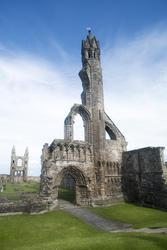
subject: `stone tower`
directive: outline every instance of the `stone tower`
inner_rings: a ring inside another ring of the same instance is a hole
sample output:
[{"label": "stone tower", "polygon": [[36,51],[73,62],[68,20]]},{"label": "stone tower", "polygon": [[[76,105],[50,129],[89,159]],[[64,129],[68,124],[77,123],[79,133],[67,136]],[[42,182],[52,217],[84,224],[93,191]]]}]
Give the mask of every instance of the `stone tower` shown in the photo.
[{"label": "stone tower", "polygon": [[[82,41],[81,56],[82,54],[82,68],[79,73],[82,83],[83,91],[81,95],[82,104],[74,104],[64,122],[64,140],[55,139],[49,147],[47,143],[44,145],[42,157],[41,190],[42,193],[53,198],[57,197],[57,190],[63,177],[68,175],[74,180],[76,188],[76,203],[84,205],[91,204],[98,204],[105,202],[110,202],[113,197],[121,197],[121,172],[122,152],[126,150],[126,145],[125,138],[104,111],[104,105],[103,88],[102,73],[100,59],[100,46],[95,37],[92,37],[90,30],[87,37],[87,39]],[[77,114],[81,116],[83,120],[85,132],[85,141],[75,141],[73,138],[73,129],[74,119]],[[106,140],[106,133],[108,133],[110,139]]]},{"label": "stone tower", "polygon": [[11,160],[10,177],[10,181],[13,183],[20,183],[25,182],[27,181],[28,169],[28,165],[29,155],[28,148],[26,148],[24,156],[16,156],[16,151],[14,146],[13,145],[11,156]]},{"label": "stone tower", "polygon": [[100,61],[100,50],[99,43],[95,37],[91,38],[91,32],[89,31],[86,41],[82,40],[82,47],[81,51],[82,57],[82,69],[79,74],[82,82],[83,90],[82,95],[81,93],[82,104],[86,106],[91,114],[92,118],[92,138],[91,138],[93,146],[94,152],[94,160],[104,160],[105,142],[105,133],[104,110],[104,105],[103,90],[102,75]]}]

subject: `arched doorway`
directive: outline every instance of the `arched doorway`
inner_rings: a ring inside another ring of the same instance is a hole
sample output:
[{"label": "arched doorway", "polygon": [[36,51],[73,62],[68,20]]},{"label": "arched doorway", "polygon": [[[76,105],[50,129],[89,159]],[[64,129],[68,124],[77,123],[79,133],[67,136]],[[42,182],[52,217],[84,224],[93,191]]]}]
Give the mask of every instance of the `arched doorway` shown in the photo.
[{"label": "arched doorway", "polygon": [[68,173],[66,173],[62,178],[60,185],[58,189],[58,199],[61,199],[66,200],[73,203],[76,203],[76,186],[75,181],[72,176]]},{"label": "arched doorway", "polygon": [[[54,181],[53,194],[53,198],[59,198],[59,187],[60,189],[62,184],[65,180],[67,186],[74,185],[72,186],[71,187],[71,191],[73,187],[74,197],[74,202],[78,205],[88,205],[89,203],[90,197],[90,193],[87,186],[87,182],[84,174],[79,168],[72,166],[68,166],[70,167],[64,167],[56,176]],[[68,179],[71,182],[69,183],[68,184]]]}]

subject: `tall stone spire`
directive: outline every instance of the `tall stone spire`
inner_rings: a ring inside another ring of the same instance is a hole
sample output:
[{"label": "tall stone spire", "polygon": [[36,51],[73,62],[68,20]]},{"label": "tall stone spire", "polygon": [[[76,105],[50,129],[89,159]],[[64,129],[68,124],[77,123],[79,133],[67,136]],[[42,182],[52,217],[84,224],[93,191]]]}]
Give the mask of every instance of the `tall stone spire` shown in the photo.
[{"label": "tall stone spire", "polygon": [[27,146],[25,152],[24,157],[28,157],[29,153],[28,147]]},{"label": "tall stone spire", "polygon": [[100,60],[100,48],[99,41],[97,41],[95,37],[96,36],[92,37],[91,32],[91,30],[89,30],[88,33],[86,40],[82,40],[82,49],[81,47],[82,60],[83,66],[88,60],[95,59]]},{"label": "tall stone spire", "polygon": [[13,145],[12,151],[12,155],[16,153],[15,146]]},{"label": "tall stone spire", "polygon": [[100,46],[99,41],[96,40],[95,36],[92,37],[90,29],[86,39],[87,40],[82,40],[81,54],[82,56],[82,69],[79,73],[82,82],[83,90],[82,95],[81,93],[82,104],[86,106],[90,112],[92,116],[92,125],[93,137],[92,141],[93,141],[94,152],[97,158],[101,157],[101,153],[105,150],[105,146],[104,142],[105,138],[105,134],[104,111],[104,103],[103,92],[102,73],[100,61]]}]

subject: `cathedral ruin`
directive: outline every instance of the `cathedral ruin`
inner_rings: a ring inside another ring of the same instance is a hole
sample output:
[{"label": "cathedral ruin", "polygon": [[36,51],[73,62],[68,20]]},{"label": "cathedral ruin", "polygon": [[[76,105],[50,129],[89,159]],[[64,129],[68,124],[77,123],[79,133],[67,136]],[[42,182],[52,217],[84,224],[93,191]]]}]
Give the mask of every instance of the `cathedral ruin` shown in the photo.
[{"label": "cathedral ruin", "polygon": [[[75,204],[82,206],[106,205],[118,202],[131,202],[136,204],[149,206],[167,210],[167,165],[165,165],[163,152],[165,147],[149,147],[128,151],[126,149],[127,143],[123,135],[105,112],[104,105],[102,74],[100,59],[100,47],[99,43],[89,30],[86,40],[82,40],[81,56],[82,54],[82,68],[79,74],[82,83],[83,91],[81,95],[82,104],[74,104],[71,109],[64,122],[64,139],[56,139],[50,144],[44,144],[41,159],[42,166],[40,180],[39,177],[27,177],[29,152],[27,148],[23,156],[17,156],[14,146],[12,150],[10,175],[0,175],[3,186],[8,179],[11,183],[34,182],[40,182],[40,193],[31,193],[27,195],[23,194],[23,198],[19,201],[10,202],[2,202],[0,208],[0,213],[15,212],[36,212],[52,210],[59,207],[61,200],[58,201],[60,187],[75,190]],[[83,121],[85,138],[84,141],[74,140],[74,122],[76,115],[80,115]],[[109,140],[105,135],[108,134]]]},{"label": "cathedral ruin", "polygon": [[28,148],[26,148],[24,156],[17,156],[16,153],[15,147],[13,146],[11,157],[10,177],[10,182],[13,183],[20,183],[25,182],[27,181],[28,173],[28,165],[29,155]]},{"label": "cathedral ruin", "polygon": [[[87,38],[82,41],[81,56],[82,54],[82,68],[79,74],[82,83],[83,91],[81,95],[82,104],[74,104],[64,122],[64,140],[56,139],[49,145],[45,144],[43,148],[42,157],[41,185],[40,189],[42,194],[52,198],[52,200],[56,199],[58,195],[58,189],[63,179],[73,180],[75,186],[76,198],[76,204],[81,205],[89,205],[105,203],[109,203],[114,199],[122,197],[121,186],[121,174],[122,154],[126,149],[127,144],[123,135],[105,112],[104,107],[103,86],[102,73],[100,59],[100,47],[99,42],[91,35],[91,31],[89,31]],[[81,116],[84,124],[85,140],[81,141],[74,140],[73,135],[73,129],[74,119],[77,114]],[[106,133],[108,134],[110,139],[106,139]]]}]

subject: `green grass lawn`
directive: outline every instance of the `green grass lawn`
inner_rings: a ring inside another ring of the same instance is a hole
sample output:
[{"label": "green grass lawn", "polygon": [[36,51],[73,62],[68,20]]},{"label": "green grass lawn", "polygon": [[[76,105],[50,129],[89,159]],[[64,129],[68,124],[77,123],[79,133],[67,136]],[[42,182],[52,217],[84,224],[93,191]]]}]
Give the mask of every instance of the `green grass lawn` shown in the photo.
[{"label": "green grass lawn", "polygon": [[64,250],[106,250],[110,249],[115,250],[167,250],[167,236],[163,234],[130,233],[119,233],[115,234],[113,233],[100,231],[88,225],[78,218],[63,211],[53,211],[45,214],[37,215],[20,215],[0,217],[0,249],[3,250]]},{"label": "green grass lawn", "polygon": [[8,199],[9,199],[13,201],[17,201],[21,199],[21,193],[24,192],[24,193],[28,192],[39,193],[39,185],[41,184],[37,183],[15,183],[13,184],[9,182],[7,182],[6,185],[6,190],[3,191],[5,192],[0,193],[0,198],[6,197],[7,195]]},{"label": "green grass lawn", "polygon": [[22,192],[39,192],[39,183],[15,183],[13,184],[9,182],[7,182],[6,185],[6,190],[2,193],[0,193],[0,195],[12,193],[13,195],[13,193]]},{"label": "green grass lawn", "polygon": [[75,202],[75,192],[76,191],[67,189],[61,188],[59,188],[58,191],[58,198],[61,199],[69,201],[73,203]]},{"label": "green grass lawn", "polygon": [[[60,210],[38,215],[26,215],[4,216],[0,217],[0,250],[79,250],[158,250],[167,250],[167,234],[157,234],[137,233],[133,232],[129,233],[113,233],[100,231],[82,221],[81,219],[65,212]],[[114,205],[107,207],[103,207],[89,208],[93,211],[109,218],[132,224],[134,228],[150,227],[154,228],[161,227],[167,227],[167,213],[154,209],[147,208],[129,204],[122,204],[120,205]],[[75,192],[60,188],[59,191],[59,198],[65,199],[71,201],[73,201],[75,197]],[[23,184],[14,184],[17,185],[22,185],[23,191],[30,191],[39,192],[39,184],[30,185],[30,184],[25,183]],[[9,185],[6,192],[15,194],[15,189],[13,185]]]},{"label": "green grass lawn", "polygon": [[109,218],[123,222],[132,224],[134,228],[140,228],[147,227],[152,228],[167,227],[167,212],[165,212],[155,209],[137,206],[133,204],[129,204],[125,203],[127,204],[113,205],[106,207],[98,207],[90,208],[90,209],[99,214],[105,217]]}]

